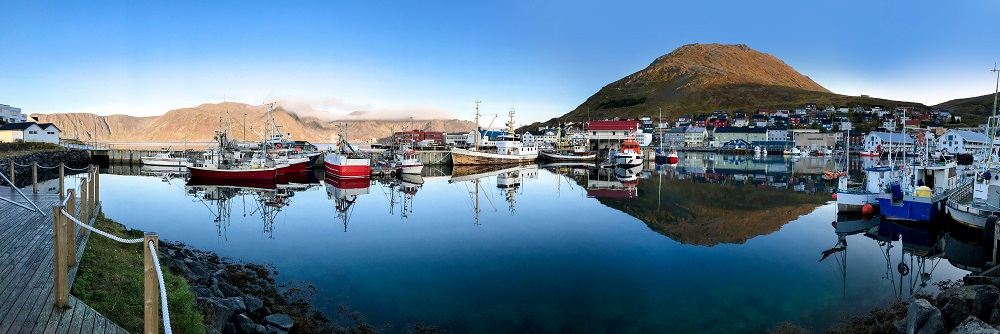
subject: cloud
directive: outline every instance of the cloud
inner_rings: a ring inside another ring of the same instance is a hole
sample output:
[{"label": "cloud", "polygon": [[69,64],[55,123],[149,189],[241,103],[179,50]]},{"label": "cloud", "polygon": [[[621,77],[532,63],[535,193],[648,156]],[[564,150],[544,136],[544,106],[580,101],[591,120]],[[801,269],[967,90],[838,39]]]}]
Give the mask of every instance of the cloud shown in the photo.
[{"label": "cloud", "polygon": [[416,106],[412,107],[388,108],[378,108],[368,105],[352,104],[336,98],[311,99],[305,98],[275,98],[268,102],[274,102],[279,107],[300,117],[314,117],[324,121],[361,120],[407,120],[411,118],[415,120],[450,119],[455,118],[453,113],[443,108]]}]

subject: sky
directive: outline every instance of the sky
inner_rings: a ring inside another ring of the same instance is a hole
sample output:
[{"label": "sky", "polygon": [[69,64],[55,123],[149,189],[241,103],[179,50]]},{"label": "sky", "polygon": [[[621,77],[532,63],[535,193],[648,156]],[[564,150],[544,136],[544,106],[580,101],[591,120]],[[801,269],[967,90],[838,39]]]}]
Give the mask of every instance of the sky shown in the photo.
[{"label": "sky", "polygon": [[743,44],[775,56],[833,92],[932,104],[994,92],[996,75],[990,71],[1000,59],[1000,45],[996,38],[1000,0],[938,1],[520,1],[72,1],[62,2],[6,0],[0,2],[0,103],[22,108],[24,113],[84,113],[153,116],[175,109],[228,101],[258,105],[277,100],[292,109],[336,120],[358,110],[372,117],[454,118],[472,120],[477,99],[483,115],[499,114],[502,119],[513,108],[517,124],[544,121],[567,113],[607,84],[646,67],[657,57],[691,43]]}]

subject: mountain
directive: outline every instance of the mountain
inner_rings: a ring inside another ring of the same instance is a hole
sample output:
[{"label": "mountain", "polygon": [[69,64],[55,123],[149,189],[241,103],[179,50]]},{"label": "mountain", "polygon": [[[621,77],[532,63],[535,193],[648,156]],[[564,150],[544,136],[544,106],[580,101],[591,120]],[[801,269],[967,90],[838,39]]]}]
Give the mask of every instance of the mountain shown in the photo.
[{"label": "mountain", "polygon": [[947,101],[934,106],[932,108],[948,110],[957,113],[962,116],[963,123],[968,124],[985,124],[988,118],[991,114],[990,110],[994,103],[994,93],[984,95],[980,96]]},{"label": "mountain", "polygon": [[665,119],[672,119],[685,114],[709,113],[714,110],[729,110],[742,109],[750,111],[758,109],[802,108],[806,102],[814,102],[821,107],[832,105],[837,106],[903,105],[924,107],[920,104],[859,96],[848,96],[833,93],[808,77],[801,74],[774,56],[754,50],[745,45],[705,44],[689,44],[681,47],[656,59],[647,67],[605,86],[576,108],[565,115],[551,121],[581,121],[589,119],[620,118],[636,118],[640,116],[658,117],[661,108]]},{"label": "mountain", "polygon": [[[160,116],[138,117],[123,115],[99,116],[81,113],[57,114],[32,114],[42,123],[52,123],[61,129],[64,138],[78,138],[86,141],[95,140],[105,142],[208,142],[213,140],[214,133],[224,123],[230,124],[232,138],[252,140],[259,140],[265,129],[267,107],[230,102],[215,104],[203,104],[196,107],[172,110]],[[393,131],[400,131],[405,128],[447,132],[468,132],[475,128],[475,123],[462,120],[402,120],[396,121],[370,120],[327,122],[314,117],[302,117],[278,107],[274,112],[275,123],[281,127],[282,132],[292,133],[292,140],[305,140],[316,143],[334,142],[340,130],[338,124],[347,123],[349,140],[357,142],[389,137]]]}]

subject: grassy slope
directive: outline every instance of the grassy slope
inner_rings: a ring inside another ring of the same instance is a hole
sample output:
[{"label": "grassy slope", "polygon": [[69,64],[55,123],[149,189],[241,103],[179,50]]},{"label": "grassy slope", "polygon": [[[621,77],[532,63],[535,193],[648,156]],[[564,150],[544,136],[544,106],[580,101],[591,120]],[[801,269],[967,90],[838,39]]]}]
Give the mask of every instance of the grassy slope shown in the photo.
[{"label": "grassy slope", "polygon": [[[93,233],[89,239],[72,291],[75,296],[129,332],[136,333],[143,332],[143,253],[140,244],[123,244]],[[161,266],[168,295],[168,303],[172,329],[178,333],[206,333],[201,314],[194,309],[195,297],[184,278],[170,273],[169,269]],[[126,231],[122,226],[101,215],[96,221],[95,226],[114,235],[129,238],[137,238],[143,235],[142,231],[132,230]]]},{"label": "grassy slope", "polygon": [[37,152],[57,151],[66,150],[61,146],[50,143],[24,142],[17,143],[0,143],[0,158],[12,157]]}]

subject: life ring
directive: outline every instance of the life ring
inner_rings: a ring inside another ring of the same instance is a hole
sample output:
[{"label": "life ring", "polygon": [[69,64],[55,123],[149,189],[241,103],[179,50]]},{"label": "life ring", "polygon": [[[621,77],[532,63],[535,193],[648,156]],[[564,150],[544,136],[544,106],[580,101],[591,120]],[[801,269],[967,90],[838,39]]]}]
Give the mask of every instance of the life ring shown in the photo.
[{"label": "life ring", "polygon": [[909,274],[910,270],[909,266],[902,262],[901,262],[897,265],[897,269],[901,276],[905,276]]},{"label": "life ring", "polygon": [[380,176],[378,177],[384,177],[384,171],[380,171],[378,175]]}]

